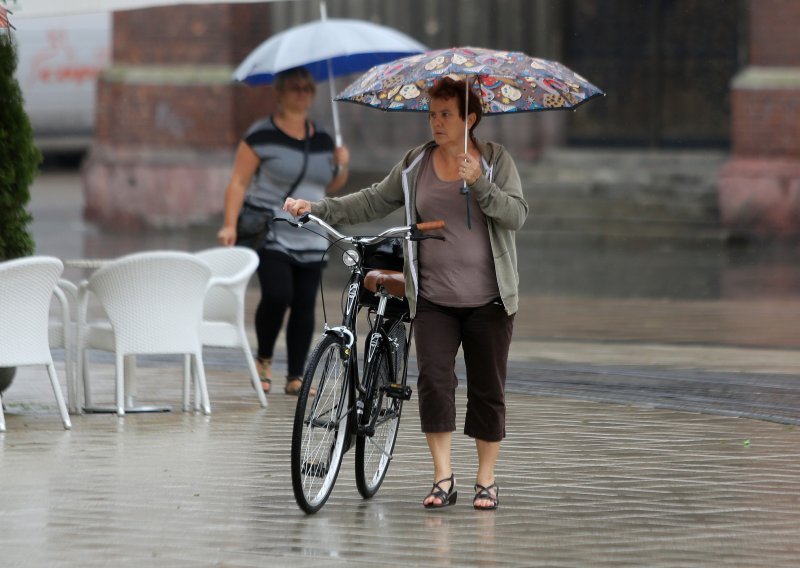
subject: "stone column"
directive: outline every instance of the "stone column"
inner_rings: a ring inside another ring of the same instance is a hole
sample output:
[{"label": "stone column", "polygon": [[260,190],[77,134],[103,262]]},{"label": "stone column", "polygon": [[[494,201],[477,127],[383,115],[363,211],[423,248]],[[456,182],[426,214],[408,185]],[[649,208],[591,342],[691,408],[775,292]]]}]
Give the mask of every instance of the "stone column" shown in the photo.
[{"label": "stone column", "polygon": [[800,38],[800,0],[750,0],[749,13],[750,23],[749,64],[734,78],[732,92],[732,157],[720,171],[719,184],[719,199],[722,221],[734,236],[764,240],[792,240],[800,237]]},{"label": "stone column", "polygon": [[85,218],[108,228],[182,228],[211,221],[219,216],[237,142],[252,120],[269,113],[274,105],[271,87],[255,88],[231,84],[231,74],[240,61],[270,34],[269,3],[172,6],[119,12],[114,13],[112,66],[98,79],[95,138],[83,169]]}]

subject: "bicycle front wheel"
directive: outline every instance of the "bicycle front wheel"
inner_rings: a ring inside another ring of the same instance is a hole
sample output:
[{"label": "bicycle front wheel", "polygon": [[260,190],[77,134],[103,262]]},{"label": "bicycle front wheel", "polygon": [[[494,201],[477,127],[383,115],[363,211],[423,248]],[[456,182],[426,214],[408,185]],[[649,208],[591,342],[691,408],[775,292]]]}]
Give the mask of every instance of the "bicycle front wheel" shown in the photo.
[{"label": "bicycle front wheel", "polygon": [[310,357],[296,407],[293,430],[291,452],[291,468],[294,496],[301,509],[310,514],[319,510],[329,498],[340,469],[348,430],[349,411],[348,366],[342,342],[338,337],[329,334],[323,337]]},{"label": "bicycle front wheel", "polygon": [[[366,385],[373,385],[371,398],[367,403],[364,422],[374,420],[374,428],[359,434],[356,445],[356,482],[359,493],[365,498],[370,498],[376,494],[384,479],[391,461],[399,428],[403,399],[399,396],[390,396],[386,388],[393,380],[391,373],[390,359],[391,355],[385,342],[381,342],[366,369]],[[405,385],[405,373],[397,377]],[[402,337],[403,346],[406,338]]]}]

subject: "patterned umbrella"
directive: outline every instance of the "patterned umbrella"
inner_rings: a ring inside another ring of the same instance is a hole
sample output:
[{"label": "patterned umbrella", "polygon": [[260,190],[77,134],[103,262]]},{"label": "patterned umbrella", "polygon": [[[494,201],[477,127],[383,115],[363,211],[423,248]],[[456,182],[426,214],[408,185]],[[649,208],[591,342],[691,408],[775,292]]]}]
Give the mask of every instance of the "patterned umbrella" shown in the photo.
[{"label": "patterned umbrella", "polygon": [[604,95],[603,91],[561,63],[532,57],[521,53],[468,47],[429,51],[375,66],[361,76],[336,96],[335,100],[353,102],[386,111],[428,111],[427,91],[439,79],[449,76],[458,80],[468,79],[468,84],[483,102],[483,113],[487,115],[560,109],[573,109],[594,97]]},{"label": "patterned umbrella", "polygon": [[[446,77],[465,81],[465,88],[472,89],[482,102],[483,114],[490,115],[517,112],[527,112],[562,109],[574,109],[590,99],[606,93],[561,63],[527,56],[523,53],[468,47],[430,51],[402,58],[373,67],[344,89],[334,100],[352,102],[387,111],[411,111],[428,112],[430,100],[426,92],[439,80]],[[469,206],[469,189],[465,182],[461,191],[467,199],[467,223],[470,227]],[[465,122],[464,151],[467,152],[468,130]]]}]

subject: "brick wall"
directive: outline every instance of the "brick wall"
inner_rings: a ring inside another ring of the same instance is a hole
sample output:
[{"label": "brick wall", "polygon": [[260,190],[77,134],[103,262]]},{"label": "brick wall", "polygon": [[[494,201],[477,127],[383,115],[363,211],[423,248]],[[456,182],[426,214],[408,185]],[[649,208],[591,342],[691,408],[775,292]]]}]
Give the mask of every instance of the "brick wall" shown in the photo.
[{"label": "brick wall", "polygon": [[800,28],[800,0],[751,0],[750,11],[750,64],[768,66],[800,66],[800,39],[798,35]]},{"label": "brick wall", "polygon": [[166,85],[157,83],[147,84],[133,84],[101,78],[98,84],[95,140],[100,143],[123,146],[143,146],[206,149],[230,149],[234,147],[247,127],[257,118],[268,114],[274,104],[273,90],[267,87],[253,88],[240,85],[203,84]]},{"label": "brick wall", "polygon": [[114,12],[113,60],[115,64],[184,64],[191,63],[236,65],[256,46],[271,35],[269,4],[238,4],[194,5],[189,9],[185,6],[170,6],[120,12]]},{"label": "brick wall", "polygon": [[800,93],[795,89],[769,90],[743,89],[732,91],[732,150],[734,155],[757,157],[793,157],[800,158]]}]

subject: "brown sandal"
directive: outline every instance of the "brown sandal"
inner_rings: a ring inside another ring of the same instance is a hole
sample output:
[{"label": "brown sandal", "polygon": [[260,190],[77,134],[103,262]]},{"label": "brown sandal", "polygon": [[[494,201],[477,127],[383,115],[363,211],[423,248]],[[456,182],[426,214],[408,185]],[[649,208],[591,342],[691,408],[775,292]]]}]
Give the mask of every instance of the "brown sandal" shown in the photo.
[{"label": "brown sandal", "polygon": [[303,382],[301,378],[297,377],[288,377],[284,390],[285,394],[295,396],[299,396],[301,389],[302,391]]},{"label": "brown sandal", "polygon": [[271,359],[257,358],[256,360],[256,364],[259,377],[264,394],[269,394],[272,384],[271,377],[266,375],[271,375]]},{"label": "brown sandal", "polygon": [[[285,394],[298,397],[303,387],[303,380],[299,377],[287,377],[287,381],[284,390]],[[312,387],[309,392],[309,396],[316,396],[316,389]]]}]

